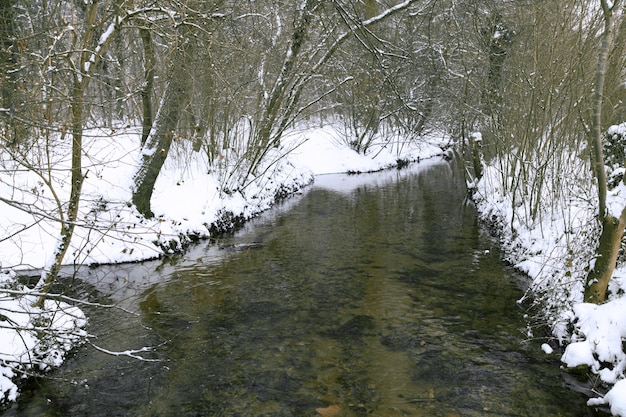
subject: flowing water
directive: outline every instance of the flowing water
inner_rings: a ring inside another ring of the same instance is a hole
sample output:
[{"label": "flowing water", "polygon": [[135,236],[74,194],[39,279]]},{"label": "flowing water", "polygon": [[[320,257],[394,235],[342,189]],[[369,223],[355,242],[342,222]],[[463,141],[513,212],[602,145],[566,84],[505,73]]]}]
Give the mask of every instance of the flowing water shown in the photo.
[{"label": "flowing water", "polygon": [[[449,164],[429,162],[409,169],[373,175],[321,177],[311,189],[255,220],[234,235],[196,245],[185,256],[163,262],[97,268],[81,272],[86,291],[96,287],[104,301],[113,301],[137,315],[117,309],[88,308],[93,345],[127,355],[107,355],[86,344],[58,371],[29,388],[6,416],[298,416],[443,416],[585,416],[592,412],[585,407],[586,398],[565,387],[556,355],[548,356],[539,351],[539,341],[525,342],[523,312],[515,302],[523,295],[521,278],[501,262],[497,246],[477,220],[475,209],[467,203],[462,179]],[[153,347],[152,351],[130,352],[142,347]],[[154,361],[131,358],[132,353]]]}]

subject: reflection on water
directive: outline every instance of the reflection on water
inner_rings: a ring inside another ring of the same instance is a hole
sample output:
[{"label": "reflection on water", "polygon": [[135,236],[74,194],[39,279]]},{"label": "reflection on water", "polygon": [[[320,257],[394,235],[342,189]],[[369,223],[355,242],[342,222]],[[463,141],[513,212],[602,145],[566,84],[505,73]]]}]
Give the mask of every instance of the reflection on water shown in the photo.
[{"label": "reflection on water", "polygon": [[394,171],[371,177],[326,177],[304,195],[291,201],[289,209],[276,210],[252,222],[241,232],[212,244],[196,247],[183,258],[166,264],[155,263],[93,270],[83,274],[112,300],[141,314],[134,316],[118,310],[92,310],[91,332],[99,336],[93,343],[115,351],[154,345],[155,351],[140,353],[156,362],[106,355],[86,346],[55,375],[58,380],[45,380],[5,414],[15,416],[384,416],[586,416],[585,398],[564,388],[555,358],[543,355],[536,344],[523,344],[521,311],[515,305],[522,293],[512,272],[501,263],[497,249],[478,225],[474,208],[466,204],[462,181],[446,163],[428,164],[408,171]]}]

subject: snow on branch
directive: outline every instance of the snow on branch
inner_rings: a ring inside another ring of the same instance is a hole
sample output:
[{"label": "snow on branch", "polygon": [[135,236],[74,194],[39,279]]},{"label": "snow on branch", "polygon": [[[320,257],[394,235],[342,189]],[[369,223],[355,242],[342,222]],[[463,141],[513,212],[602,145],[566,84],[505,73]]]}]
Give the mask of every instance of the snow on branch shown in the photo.
[{"label": "snow on branch", "polygon": [[81,310],[60,300],[47,300],[42,307],[35,307],[33,304],[36,299],[24,286],[16,282],[16,273],[1,271],[0,276],[0,294],[5,294],[0,297],[0,403],[15,400],[19,394],[15,380],[21,376],[39,374],[61,365],[66,354],[71,348],[81,343],[87,335],[84,329],[88,320]]},{"label": "snow on branch", "polygon": [[[417,2],[417,0],[407,0],[387,9],[375,16],[362,22],[361,25],[364,27],[370,27],[384,20],[392,15],[409,7],[413,4]],[[329,48],[325,54],[312,66],[311,73],[315,73],[321,67],[325,64],[336,51],[342,43],[348,39],[349,35],[353,33],[352,28],[350,30],[339,35]],[[418,14],[428,6],[424,6],[420,11],[416,12]]]},{"label": "snow on branch", "polygon": [[96,46],[83,66],[83,73],[88,74],[92,71],[101,55],[103,51],[107,48],[115,34],[117,33],[125,22],[139,15],[151,13],[159,13],[171,17],[173,12],[165,8],[155,7],[150,7],[148,8],[141,8],[129,11],[127,11],[123,16],[116,15],[111,23],[107,27],[101,35]]},{"label": "snow on branch", "polygon": [[110,38],[115,32],[117,27],[120,22],[118,17],[116,17],[113,22],[109,24],[107,28],[101,36],[96,47],[85,64],[84,65],[84,73],[89,73],[91,68],[96,62],[96,56],[99,55],[104,46],[108,43]]},{"label": "snow on branch", "polygon": [[381,21],[395,13],[404,9],[408,7],[418,0],[407,0],[403,2],[389,8],[382,12],[378,15],[364,21],[362,23],[363,26],[371,26]]},{"label": "snow on branch", "polygon": [[154,351],[154,347],[143,347],[139,349],[133,349],[122,351],[112,351],[98,346],[90,342],[89,344],[95,349],[103,353],[114,356],[125,356],[147,362],[160,362],[164,360],[160,359],[152,359],[139,355],[139,353],[148,352]]}]

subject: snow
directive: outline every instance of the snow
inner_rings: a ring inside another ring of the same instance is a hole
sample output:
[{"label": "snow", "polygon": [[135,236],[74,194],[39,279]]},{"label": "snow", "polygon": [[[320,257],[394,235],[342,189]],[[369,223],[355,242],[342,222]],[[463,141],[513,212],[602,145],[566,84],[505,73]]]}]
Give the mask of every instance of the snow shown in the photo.
[{"label": "snow", "polygon": [[[228,161],[228,155],[222,155],[207,174],[208,161],[205,152],[193,152],[183,140],[175,143],[156,183],[152,201],[153,219],[144,219],[130,203],[134,174],[143,152],[140,145],[141,128],[113,130],[94,129],[84,133],[84,170],[87,174],[83,187],[79,219],[66,262],[81,264],[122,263],[157,258],[183,246],[190,235],[209,237],[207,225],[222,220],[225,212],[247,219],[271,207],[278,193],[294,194],[323,174],[362,171],[376,171],[396,165],[398,160],[418,160],[440,155],[450,140],[444,135],[433,135],[420,145],[392,144],[373,145],[369,155],[360,155],[348,149],[337,130],[330,127],[295,130],[284,136],[281,149],[270,150],[270,160],[286,155],[275,163],[261,167],[262,175],[244,185],[235,183],[228,175],[235,164]],[[31,171],[23,169],[6,153],[0,155],[0,196],[16,203],[11,206],[4,204],[0,213],[0,311],[0,401],[14,401],[18,395],[17,379],[35,367],[41,371],[60,366],[67,351],[85,340],[87,319],[78,306],[49,298],[42,309],[33,307],[39,293],[16,282],[16,272],[49,267],[59,236],[58,216],[53,193],[65,202],[69,194],[69,140],[49,148],[50,154],[29,155],[36,165],[52,175],[49,185]],[[44,341],[37,337],[37,331],[43,323],[47,327],[49,336]],[[137,357],[142,349],[109,353]],[[351,176],[349,181],[358,181],[358,176]]]},{"label": "snow", "polygon": [[[358,154],[347,147],[342,142],[342,133],[333,129],[326,128],[313,131],[304,135],[309,139],[290,153],[290,160],[297,166],[311,171],[315,175],[350,172],[366,172],[382,170],[397,165],[398,159],[417,160],[441,153],[441,144],[445,142],[445,138],[436,138],[431,142],[427,142],[402,149],[400,154],[389,148],[384,148],[379,152],[378,146],[367,155]],[[374,154],[376,159],[371,159]]]},{"label": "snow", "polygon": [[[621,376],[626,365],[626,355],[622,350],[622,339],[626,337],[626,321],[619,319],[622,312],[626,311],[626,299],[620,298],[606,304],[598,305],[583,303],[575,305],[574,312],[578,320],[578,329],[584,336],[593,357],[593,363],[585,362],[594,369],[598,369],[603,381],[613,383]],[[600,362],[608,362],[614,364],[613,369],[601,368]],[[569,345],[565,350],[564,359],[568,352]]]},{"label": "snow", "polygon": [[84,65],[84,74],[89,74],[91,67],[95,64],[97,55],[99,54],[101,50],[103,45],[109,40],[114,33],[119,24],[118,18],[115,21],[109,24],[107,28],[102,34],[94,51]]},{"label": "snow", "polygon": [[553,353],[553,348],[547,343],[543,343],[541,346],[542,351],[546,354],[549,355]]},{"label": "snow", "polygon": [[[13,401],[18,397],[18,389],[15,379],[26,373],[34,371],[44,371],[60,366],[66,353],[77,344],[81,343],[86,336],[85,330],[86,318],[80,309],[63,302],[47,300],[43,308],[32,307],[38,297],[27,288],[15,283],[15,272],[2,272],[0,276],[0,400]],[[43,339],[40,335],[42,327],[49,329]]]},{"label": "snow", "polygon": [[482,139],[482,134],[479,132],[472,132],[470,136],[473,140],[475,142],[482,142],[483,138]]},{"label": "snow", "polygon": [[615,416],[622,416],[626,415],[626,380],[622,379],[614,385],[612,389],[602,398],[590,399],[587,404],[591,406],[603,405],[607,404],[610,405],[610,411]]},{"label": "snow", "polygon": [[[618,298],[608,303],[600,305],[581,303],[574,306],[574,312],[578,321],[578,334],[574,335],[573,340],[566,348],[561,360],[569,367],[584,365],[589,366],[592,371],[598,374],[603,382],[615,385],[605,394],[604,398],[593,398],[588,401],[588,405],[598,405],[609,404],[613,415],[626,416],[626,381],[624,377],[624,371],[626,367],[626,355],[623,351],[622,341],[626,336],[626,320],[624,316],[626,309],[626,298]],[[610,367],[603,365],[603,363],[611,363]]]}]

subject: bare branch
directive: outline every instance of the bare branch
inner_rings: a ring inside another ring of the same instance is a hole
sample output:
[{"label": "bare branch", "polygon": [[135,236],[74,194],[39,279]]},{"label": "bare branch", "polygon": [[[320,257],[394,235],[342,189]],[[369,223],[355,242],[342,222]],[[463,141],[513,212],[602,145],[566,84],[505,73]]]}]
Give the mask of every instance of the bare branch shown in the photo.
[{"label": "bare branch", "polygon": [[112,351],[98,346],[90,342],[89,343],[92,347],[101,352],[114,356],[125,356],[147,362],[162,362],[162,359],[152,359],[143,357],[138,353],[150,352],[154,351],[155,347],[143,347],[139,349],[132,349],[124,351]]}]

